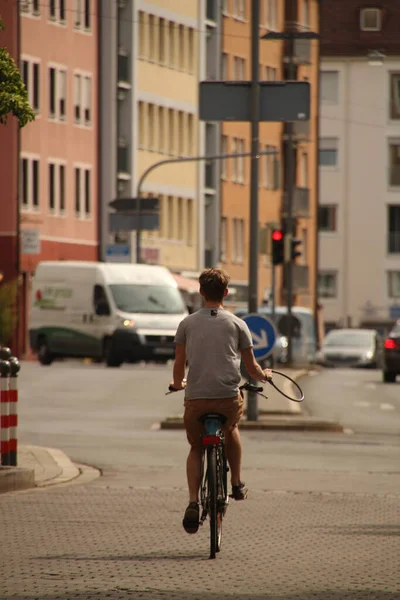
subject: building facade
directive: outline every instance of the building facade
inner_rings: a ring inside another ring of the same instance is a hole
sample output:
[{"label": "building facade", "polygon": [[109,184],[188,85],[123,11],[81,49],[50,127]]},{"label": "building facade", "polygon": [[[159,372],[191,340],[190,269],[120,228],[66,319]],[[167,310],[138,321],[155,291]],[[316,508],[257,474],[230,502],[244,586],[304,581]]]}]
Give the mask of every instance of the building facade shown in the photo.
[{"label": "building facade", "polygon": [[[294,269],[294,303],[315,309],[317,300],[316,291],[317,232],[316,227],[317,201],[317,153],[316,134],[318,127],[318,83],[319,57],[317,41],[308,42],[305,54],[294,50],[292,73],[288,72],[288,45],[282,40],[260,39],[269,31],[310,31],[319,32],[319,2],[311,0],[269,0],[260,4],[259,81],[292,79],[309,80],[311,87],[311,117],[309,123],[295,123],[293,140],[294,182],[293,216],[295,224],[293,234],[302,241],[302,255]],[[225,159],[222,164],[222,206],[220,230],[220,261],[231,274],[236,293],[232,300],[233,305],[247,304],[250,239],[249,216],[250,181],[250,158]],[[283,122],[260,123],[259,134],[260,151],[270,151],[270,155],[260,155],[259,170],[259,227],[285,225],[285,201],[287,186],[286,170],[287,136]],[[223,5],[223,46],[221,78],[225,80],[251,80],[251,0],[224,0]],[[247,152],[251,151],[250,123],[222,123],[221,153]],[[269,253],[259,256],[259,301],[272,302],[272,266]],[[286,286],[281,267],[276,267],[275,300],[277,304],[287,304]]]},{"label": "building facade", "polygon": [[376,326],[384,330],[400,315],[400,45],[398,33],[400,25],[400,5],[390,2],[369,3],[365,6],[351,0],[339,0],[334,3],[321,3],[321,125],[319,149],[320,185],[319,241],[320,249],[319,274],[319,293],[324,309],[324,317],[328,327],[345,326]]},{"label": "building facade", "polygon": [[[205,20],[205,3],[193,0],[183,3],[178,0],[157,0],[153,2],[125,0],[115,3],[103,0],[101,4],[101,45],[100,49],[102,80],[101,94],[102,148],[101,200],[103,212],[101,241],[103,258],[107,260],[109,246],[128,245],[131,250],[128,260],[135,260],[135,234],[110,227],[109,202],[116,198],[133,198],[137,196],[138,181],[145,170],[157,162],[199,155],[202,149],[200,124],[198,118],[198,82],[204,66],[200,54],[203,43],[202,25]],[[204,259],[202,189],[203,169],[194,161],[181,164],[169,164],[153,170],[142,184],[143,196],[157,197],[160,202],[160,226],[158,230],[142,232],[142,261],[150,263],[160,263],[175,271],[200,269]]]}]

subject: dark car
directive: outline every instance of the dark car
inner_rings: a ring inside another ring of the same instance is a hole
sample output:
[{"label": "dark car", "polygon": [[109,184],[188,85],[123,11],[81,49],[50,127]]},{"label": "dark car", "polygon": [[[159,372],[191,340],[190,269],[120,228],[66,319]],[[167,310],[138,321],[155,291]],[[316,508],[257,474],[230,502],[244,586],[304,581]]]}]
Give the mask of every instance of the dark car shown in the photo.
[{"label": "dark car", "polygon": [[383,381],[387,383],[394,383],[397,375],[400,375],[400,318],[395,324],[384,343],[384,350],[383,357],[384,361],[383,368]]}]

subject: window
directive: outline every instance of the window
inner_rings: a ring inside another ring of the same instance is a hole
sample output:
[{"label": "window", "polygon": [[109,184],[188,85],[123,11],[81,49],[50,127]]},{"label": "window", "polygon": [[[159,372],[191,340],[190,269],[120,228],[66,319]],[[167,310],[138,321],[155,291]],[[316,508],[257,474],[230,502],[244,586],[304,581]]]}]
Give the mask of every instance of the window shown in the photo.
[{"label": "window", "polygon": [[266,17],[265,21],[266,27],[270,30],[276,30],[277,28],[277,0],[266,0]]},{"label": "window", "polygon": [[319,166],[337,166],[338,162],[338,138],[320,138],[319,145]]},{"label": "window", "polygon": [[265,81],[276,81],[277,79],[277,68],[268,66],[266,66],[265,69]]},{"label": "window", "polygon": [[301,187],[306,188],[308,187],[308,154],[304,152],[301,153],[300,162],[300,182],[299,182]]},{"label": "window", "polygon": [[226,262],[227,244],[227,218],[225,217],[221,217],[220,228],[220,261],[222,262]]},{"label": "window", "polygon": [[[225,158],[221,160],[221,178],[225,180],[226,179],[228,178],[228,159]],[[227,154],[229,153],[228,146],[228,136],[226,135],[222,135],[221,140],[221,154]]]},{"label": "window", "polygon": [[40,62],[36,59],[23,58],[21,66],[21,75],[28,94],[28,99],[32,107],[37,115],[40,111],[40,99],[39,95],[40,83]]},{"label": "window", "polygon": [[193,200],[189,198],[187,201],[187,229],[186,227],[187,235],[187,243],[188,245],[192,245],[193,241]]},{"label": "window", "polygon": [[308,28],[310,24],[310,17],[309,4],[309,0],[303,0],[302,11],[302,25]]},{"label": "window", "polygon": [[324,232],[333,232],[337,230],[337,205],[320,205],[318,209],[318,227],[319,231]]},{"label": "window", "polygon": [[232,221],[232,229],[233,227],[232,236],[232,262],[242,264],[243,262],[244,235],[244,223],[243,219],[234,218]]},{"label": "window", "polygon": [[229,13],[229,0],[222,0],[222,11],[223,15],[228,15]]},{"label": "window", "polygon": [[87,31],[91,29],[91,0],[74,0],[74,27],[77,29],[83,29]]},{"label": "window", "polygon": [[360,11],[360,27],[362,31],[381,31],[381,8],[365,8]]},{"label": "window", "polygon": [[[233,159],[233,175],[232,180],[235,182],[244,183],[244,157],[240,156],[234,156]],[[240,154],[245,152],[245,147],[244,140],[237,138],[233,138],[233,154]]]},{"label": "window", "polygon": [[400,205],[388,205],[388,254],[400,254]]},{"label": "window", "polygon": [[19,4],[20,8],[20,12],[24,15],[27,15],[36,17],[40,16],[40,0],[20,0]]},{"label": "window", "polygon": [[317,280],[318,294],[320,298],[333,298],[337,296],[337,272],[319,272]]},{"label": "window", "polygon": [[29,210],[29,209],[38,210],[40,202],[40,177],[39,173],[40,165],[38,158],[24,156],[21,158],[20,187],[20,197],[22,209]]},{"label": "window", "polygon": [[49,9],[49,20],[55,22],[63,24],[66,22],[65,0],[50,0],[49,5],[48,3]]},{"label": "window", "polygon": [[400,72],[393,72],[389,74],[390,78],[390,105],[389,110],[390,114],[390,118],[396,120],[400,119]]},{"label": "window", "polygon": [[234,74],[233,75],[234,80],[238,81],[241,80],[245,80],[245,60],[244,58],[236,57],[236,55],[233,59]]},{"label": "window", "polygon": [[388,296],[391,298],[399,298],[400,296],[400,271],[390,271],[387,273],[388,289]]},{"label": "window", "polygon": [[175,35],[175,31],[176,27],[174,22],[170,21],[169,24],[168,28],[169,48],[169,65],[173,68],[176,64],[176,52]]},{"label": "window", "polygon": [[74,73],[74,115],[75,123],[87,126],[91,125],[92,116],[91,112],[92,96],[92,76],[81,73]]},{"label": "window", "polygon": [[243,20],[245,19],[245,4],[246,0],[233,0],[233,16],[236,18]]},{"label": "window", "polygon": [[400,141],[394,141],[389,143],[389,182],[390,186],[395,187],[400,186]]},{"label": "window", "polygon": [[179,65],[179,69],[184,71],[185,67],[185,28],[183,25],[179,25],[178,28],[178,49]]},{"label": "window", "polygon": [[339,83],[339,71],[321,71],[320,78],[320,101],[325,104],[329,105],[333,105],[338,104],[339,95],[338,91]]},{"label": "window", "polygon": [[277,150],[274,146],[266,145],[265,149],[269,154],[264,155],[265,161],[265,187],[268,189],[276,189],[275,172],[275,168],[276,156],[273,154],[271,154],[272,151]]},{"label": "window", "polygon": [[67,87],[67,72],[64,68],[56,67],[49,67],[49,114],[51,119],[56,119],[62,121],[66,120]]},{"label": "window", "polygon": [[221,62],[221,79],[224,81],[228,80],[229,76],[228,63],[228,57],[227,53],[222,53]]},{"label": "window", "polygon": [[89,217],[91,214],[91,208],[92,204],[91,199],[91,168],[77,166],[74,168],[75,190],[75,210],[76,216],[80,218]]},{"label": "window", "polygon": [[48,204],[50,212],[54,214],[61,214],[65,213],[65,200],[66,196],[65,192],[66,178],[66,165],[57,160],[53,160],[49,162],[48,175]]}]

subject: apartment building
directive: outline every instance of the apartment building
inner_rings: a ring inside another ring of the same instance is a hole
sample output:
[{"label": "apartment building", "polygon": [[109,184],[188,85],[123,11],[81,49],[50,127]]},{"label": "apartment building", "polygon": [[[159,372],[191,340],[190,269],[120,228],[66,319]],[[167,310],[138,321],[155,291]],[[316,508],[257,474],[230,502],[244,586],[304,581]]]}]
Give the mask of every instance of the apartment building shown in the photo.
[{"label": "apartment building", "polygon": [[400,5],[392,2],[369,3],[365,6],[353,0],[338,0],[334,3],[321,3],[321,125],[319,147],[320,185],[319,239],[320,253],[318,281],[321,301],[327,327],[374,325],[384,330],[400,315],[400,89],[400,42],[398,36],[400,24]]},{"label": "apartment building", "polygon": [[97,152],[98,142],[97,113],[97,0],[56,0],[45,4],[37,0],[23,0],[15,5],[19,7],[18,23],[19,39],[19,67],[36,119],[19,132],[18,145],[19,162],[17,183],[13,180],[10,194],[19,209],[12,208],[18,216],[14,235],[17,240],[17,264],[20,275],[20,308],[19,327],[21,334],[20,355],[26,351],[31,278],[39,261],[49,259],[60,260],[75,259],[98,260]]},{"label": "apartment building", "polygon": [[[302,257],[295,270],[302,276],[295,279],[295,303],[315,309],[316,305],[316,273],[317,155],[316,134],[318,123],[318,41],[308,42],[306,52],[299,53],[295,50],[293,61],[296,78],[300,80],[307,79],[311,85],[311,118],[309,123],[296,123],[294,133],[295,188],[293,206],[295,226],[293,233],[302,240]],[[251,244],[249,229],[250,159],[237,157],[224,160],[222,166],[222,206],[220,228],[220,261],[231,274],[236,293],[232,301],[235,305],[247,303],[248,291],[249,249]],[[262,36],[269,31],[308,30],[319,32],[319,2],[311,0],[269,0],[260,4],[259,76],[261,81],[288,79],[288,45],[282,40],[262,40]],[[259,170],[259,226],[284,224],[286,214],[285,209],[286,183],[285,167],[287,138],[284,124],[276,122],[260,123],[259,143],[261,151],[269,151],[268,155],[260,155]],[[250,28],[251,12],[251,0],[223,0],[223,41],[221,78],[225,80],[251,80],[251,33]],[[222,126],[221,151],[229,153],[249,152],[251,148],[250,123],[224,122]],[[259,301],[271,301],[272,267],[269,256],[259,256]],[[281,267],[277,267],[276,303],[286,304],[286,286]]]},{"label": "apartment building", "polygon": [[[132,249],[127,259],[135,261],[135,232],[111,230],[108,203],[118,197],[136,198],[138,181],[145,170],[156,162],[198,155],[200,148],[198,112],[198,84],[201,66],[199,54],[201,26],[205,3],[192,0],[183,3],[178,0],[157,0],[153,2],[125,0],[113,3],[103,0],[101,4],[102,16],[101,20],[102,122],[102,257],[107,260],[108,248],[126,244]],[[203,262],[203,235],[199,233],[202,221],[201,171],[196,161],[166,165],[154,170],[143,183],[143,194],[158,197],[160,204],[160,225],[158,230],[142,232],[142,258],[144,262],[162,264],[176,271],[200,269]]]}]

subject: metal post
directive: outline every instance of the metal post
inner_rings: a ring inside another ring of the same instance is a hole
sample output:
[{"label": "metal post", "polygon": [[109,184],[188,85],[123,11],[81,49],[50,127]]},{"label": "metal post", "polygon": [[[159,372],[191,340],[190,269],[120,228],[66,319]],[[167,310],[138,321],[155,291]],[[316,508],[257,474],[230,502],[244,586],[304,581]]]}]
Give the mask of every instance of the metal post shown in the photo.
[{"label": "metal post", "polygon": [[11,357],[9,361],[10,365],[9,392],[9,464],[12,466],[17,466],[18,434],[17,436],[18,418],[18,388],[17,384],[18,380],[18,374],[20,370],[20,363],[16,357]]},{"label": "metal post", "polygon": [[[248,304],[249,313],[258,313],[258,273],[259,251],[258,228],[258,171],[259,165],[258,161],[259,157],[259,112],[260,108],[259,99],[259,34],[260,12],[259,0],[252,0],[251,5],[251,81],[252,100],[251,121],[251,153],[250,209],[249,279]],[[253,393],[248,393],[247,420],[256,421],[258,417],[257,395]]]},{"label": "metal post", "polygon": [[276,268],[274,264],[272,264],[271,267],[271,301],[272,299],[271,306],[271,316],[274,323],[275,325],[275,314],[276,302],[275,298],[276,286]]},{"label": "metal post", "polygon": [[1,418],[0,435],[0,442],[1,464],[3,466],[10,466],[9,433],[9,385],[10,363],[6,360],[0,358],[0,412]]},{"label": "metal post", "polygon": [[[285,234],[290,236],[289,256],[286,257],[286,279],[287,301],[288,329],[288,334],[287,363],[290,367],[293,359],[292,330],[293,276],[293,262],[291,254],[291,242],[293,235],[293,202],[294,180],[294,171],[293,140],[293,122],[287,122],[287,152],[286,161],[287,205],[287,230]],[[294,53],[294,38],[290,37],[288,41],[289,48],[288,57],[288,76],[289,80],[295,79],[295,73],[293,57]]]}]

